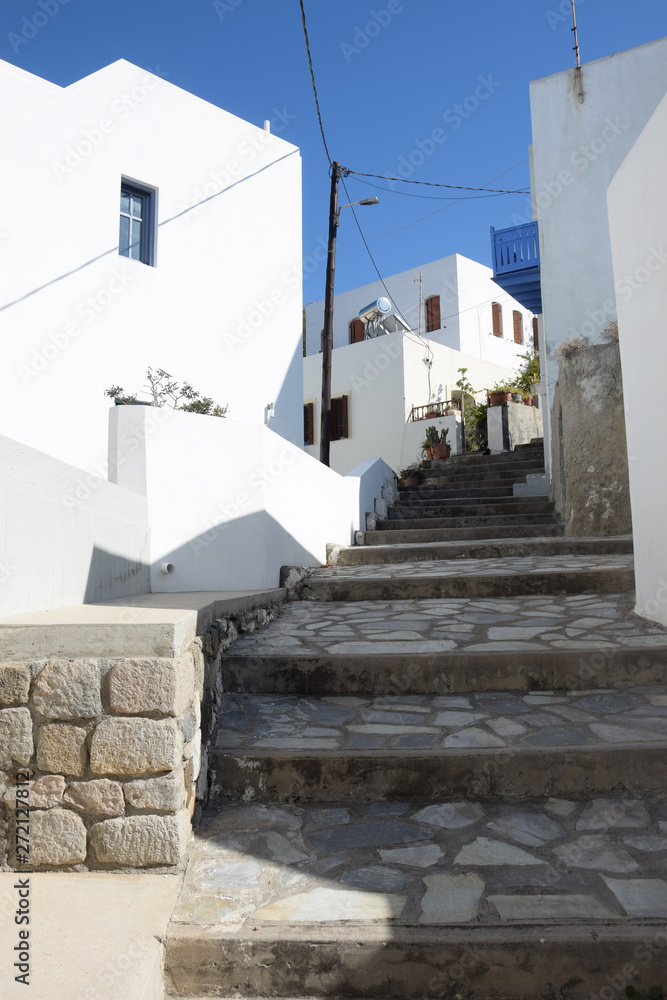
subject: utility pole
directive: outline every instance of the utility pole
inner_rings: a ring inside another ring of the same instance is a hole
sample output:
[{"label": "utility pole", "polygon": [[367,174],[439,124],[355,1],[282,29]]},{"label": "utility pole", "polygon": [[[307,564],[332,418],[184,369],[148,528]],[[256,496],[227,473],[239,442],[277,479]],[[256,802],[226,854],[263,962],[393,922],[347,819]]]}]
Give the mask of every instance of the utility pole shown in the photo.
[{"label": "utility pole", "polygon": [[331,171],[331,184],[328,245],[324,316],[324,327],[322,335],[322,384],[321,407],[320,448],[320,463],[330,467],[331,403],[331,376],[333,337],[334,282],[335,274],[336,240],[339,221],[338,204],[338,188],[341,170],[339,162],[333,161]]}]

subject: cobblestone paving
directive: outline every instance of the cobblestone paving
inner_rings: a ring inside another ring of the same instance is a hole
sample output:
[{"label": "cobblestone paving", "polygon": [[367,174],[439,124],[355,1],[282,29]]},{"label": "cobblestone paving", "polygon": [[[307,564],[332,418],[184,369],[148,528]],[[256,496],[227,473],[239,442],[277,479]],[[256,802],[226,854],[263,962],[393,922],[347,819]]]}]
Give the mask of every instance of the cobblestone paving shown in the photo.
[{"label": "cobblestone paving", "polygon": [[324,568],[318,571],[316,579],[324,581],[329,580],[392,578],[432,577],[474,575],[505,576],[528,575],[549,572],[564,572],[633,570],[633,555],[559,555],[549,556],[539,555],[535,556],[478,559],[439,560],[355,566],[338,566]]},{"label": "cobblestone paving", "polygon": [[632,613],[633,599],[630,594],[594,594],[561,597],[527,596],[516,599],[422,599],[328,603],[294,602],[286,606],[280,617],[261,632],[244,636],[235,643],[232,653],[242,655],[348,653],[430,652],[452,650],[599,650],[628,647],[667,647],[667,629],[652,625]]},{"label": "cobblestone paving", "polygon": [[217,749],[291,750],[296,751],[375,749],[436,750],[443,748],[506,748],[515,746],[554,747],[605,744],[667,743],[667,685],[631,687],[621,692],[599,689],[594,691],[521,693],[491,692],[476,694],[431,696],[423,695],[363,697],[337,696],[313,698],[284,695],[228,695],[216,742]]},{"label": "cobblestone paving", "polygon": [[477,801],[395,802],[335,806],[237,805],[209,809],[188,868],[186,879],[173,920],[204,925],[238,925],[274,921],[298,922],[365,921],[407,925],[498,924],[513,922],[576,920],[602,921],[667,918],[667,802],[664,797],[649,801],[631,798],[525,800],[518,804]]}]

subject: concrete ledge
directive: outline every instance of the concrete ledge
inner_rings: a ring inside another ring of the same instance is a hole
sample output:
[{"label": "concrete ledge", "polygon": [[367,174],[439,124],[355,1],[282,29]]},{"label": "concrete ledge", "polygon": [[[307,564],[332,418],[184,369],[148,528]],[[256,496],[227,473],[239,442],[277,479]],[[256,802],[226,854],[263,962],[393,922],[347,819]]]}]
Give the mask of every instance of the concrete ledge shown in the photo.
[{"label": "concrete ledge", "polygon": [[0,996],[5,1000],[33,997],[37,1000],[148,1000],[163,1000],[163,944],[182,879],[181,875],[146,874],[136,875],[57,873],[40,873],[20,876],[29,879],[31,908],[30,938],[31,968],[29,989],[14,980],[12,949],[18,941],[14,916],[18,895],[14,886],[19,875],[15,872],[0,873],[0,940],[3,952],[0,968]]},{"label": "concrete ledge", "polygon": [[80,605],[0,619],[0,647],[3,659],[7,661],[43,658],[105,656],[117,658],[127,656],[173,657],[181,655],[197,635],[203,633],[213,620],[271,604],[282,603],[288,598],[285,587],[265,590],[143,594],[132,598]]}]

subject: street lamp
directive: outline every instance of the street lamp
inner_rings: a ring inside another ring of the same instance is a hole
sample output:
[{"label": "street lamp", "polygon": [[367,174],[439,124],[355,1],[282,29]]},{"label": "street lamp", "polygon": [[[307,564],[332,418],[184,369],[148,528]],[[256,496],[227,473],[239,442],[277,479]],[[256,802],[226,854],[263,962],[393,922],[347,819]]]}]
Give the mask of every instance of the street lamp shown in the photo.
[{"label": "street lamp", "polygon": [[322,335],[322,388],[320,442],[320,460],[323,465],[330,466],[331,402],[331,367],[333,343],[333,315],[336,239],[342,208],[358,205],[372,205],[380,203],[376,196],[342,206],[338,206],[338,188],[341,171],[340,163],[335,160],[332,164],[327,264],[324,315],[324,327]]}]

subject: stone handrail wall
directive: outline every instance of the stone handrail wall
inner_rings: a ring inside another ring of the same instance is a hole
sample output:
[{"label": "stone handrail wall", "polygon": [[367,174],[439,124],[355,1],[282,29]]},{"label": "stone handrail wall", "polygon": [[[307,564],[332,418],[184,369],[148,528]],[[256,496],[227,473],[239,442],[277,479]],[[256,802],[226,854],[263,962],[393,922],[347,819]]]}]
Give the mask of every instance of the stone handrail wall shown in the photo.
[{"label": "stone handrail wall", "polygon": [[[35,870],[144,868],[179,864],[187,848],[192,822],[196,823],[209,795],[206,750],[222,697],[221,655],[241,632],[251,631],[276,617],[276,607],[261,608],[215,620],[179,657],[97,657],[0,664],[0,867]],[[20,848],[30,845],[24,864],[16,851],[18,831]],[[29,773],[28,785],[15,785],[20,771]],[[20,808],[29,807],[29,820],[20,812],[17,826],[17,801]]]}]

